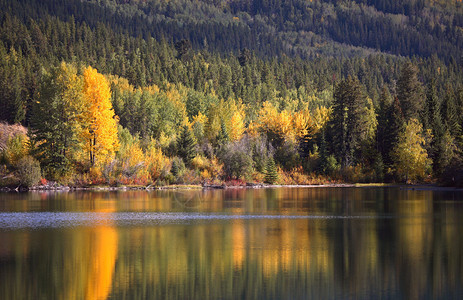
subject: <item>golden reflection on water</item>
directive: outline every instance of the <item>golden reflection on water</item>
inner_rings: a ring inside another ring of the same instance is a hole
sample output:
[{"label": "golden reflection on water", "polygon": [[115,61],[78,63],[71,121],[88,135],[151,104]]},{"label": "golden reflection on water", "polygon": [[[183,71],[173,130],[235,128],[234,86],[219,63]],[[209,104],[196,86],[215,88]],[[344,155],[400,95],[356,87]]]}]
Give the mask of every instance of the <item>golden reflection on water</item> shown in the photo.
[{"label": "golden reflection on water", "polygon": [[[34,299],[38,298],[81,299],[157,298],[163,299],[248,298],[281,298],[289,295],[293,298],[336,298],[347,295],[362,298],[381,296],[389,298],[402,297],[409,299],[438,298],[460,289],[463,283],[463,238],[460,231],[463,224],[462,207],[456,202],[440,204],[432,193],[425,191],[318,189],[278,189],[268,190],[197,191],[186,192],[75,193],[45,196],[41,194],[0,204],[1,211],[55,210],[62,211],[90,211],[111,215],[119,211],[198,212],[210,212],[230,214],[311,215],[320,217],[313,219],[235,219],[146,226],[119,227],[110,220],[99,226],[55,229],[0,231],[0,293],[6,299]],[[323,216],[362,216],[367,218],[323,218]]]}]

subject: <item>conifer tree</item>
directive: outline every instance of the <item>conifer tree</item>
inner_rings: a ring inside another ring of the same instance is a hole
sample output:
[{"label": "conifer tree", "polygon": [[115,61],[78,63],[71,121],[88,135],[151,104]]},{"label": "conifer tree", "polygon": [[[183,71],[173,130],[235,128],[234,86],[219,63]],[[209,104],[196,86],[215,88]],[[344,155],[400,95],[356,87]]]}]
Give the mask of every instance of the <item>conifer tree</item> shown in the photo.
[{"label": "conifer tree", "polygon": [[440,164],[441,160],[441,156],[444,150],[442,140],[444,134],[444,130],[441,118],[440,105],[436,93],[435,81],[431,80],[427,87],[426,98],[426,108],[424,112],[423,121],[424,128],[431,130],[432,134],[432,140],[427,149],[428,154],[430,158],[433,162],[433,169],[436,174],[440,172],[441,168]]},{"label": "conifer tree", "polygon": [[196,142],[192,133],[190,129],[189,129],[187,125],[183,126],[179,135],[177,139],[177,155],[181,158],[182,158],[186,165],[189,166],[193,158],[194,158],[196,154],[195,145],[196,147]]},{"label": "conifer tree", "polygon": [[224,145],[230,141],[230,138],[224,121],[222,119],[221,123],[220,130],[217,136],[216,141],[218,146],[220,146]]},{"label": "conifer tree", "polygon": [[418,119],[423,108],[423,95],[422,86],[418,79],[418,70],[416,66],[409,62],[408,61],[402,69],[400,77],[397,83],[397,96],[401,106],[405,120],[408,121],[412,118]]},{"label": "conifer tree", "polygon": [[360,142],[365,130],[367,129],[364,123],[364,119],[362,115],[364,107],[366,104],[366,98],[357,79],[353,79],[350,77],[345,80],[341,81],[336,87],[334,94],[333,117],[331,121],[332,139],[333,143],[332,148],[341,162],[343,168],[350,166],[354,163],[354,153]]},{"label": "conifer tree", "polygon": [[378,117],[377,118],[378,122],[376,135],[377,149],[383,158],[384,159],[388,154],[390,150],[388,147],[392,142],[388,140],[390,129],[390,122],[393,121],[389,119],[389,116],[392,105],[392,101],[391,96],[387,87],[383,87],[379,101]]},{"label": "conifer tree", "polygon": [[266,165],[265,172],[265,182],[271,184],[275,183],[278,179],[278,175],[274,159],[273,158],[269,158]]},{"label": "conifer tree", "polygon": [[442,105],[441,114],[443,122],[445,127],[454,138],[459,136],[461,133],[461,127],[459,123],[458,113],[457,108],[456,99],[455,95],[451,89],[447,88]]}]

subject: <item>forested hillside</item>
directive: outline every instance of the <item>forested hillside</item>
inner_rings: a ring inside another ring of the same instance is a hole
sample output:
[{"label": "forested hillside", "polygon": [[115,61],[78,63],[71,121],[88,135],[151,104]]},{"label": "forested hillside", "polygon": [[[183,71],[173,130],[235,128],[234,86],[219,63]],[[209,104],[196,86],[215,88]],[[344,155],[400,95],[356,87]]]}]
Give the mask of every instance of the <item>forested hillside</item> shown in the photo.
[{"label": "forested hillside", "polygon": [[389,1],[385,0],[343,1],[222,1],[218,0],[192,1],[68,1],[0,0],[0,120],[11,124],[20,123],[30,128],[28,137],[18,135],[10,139],[8,148],[1,153],[2,173],[18,170],[22,159],[30,155],[39,160],[44,178],[86,182],[160,183],[217,181],[235,179],[291,183],[333,179],[351,181],[404,181],[449,179],[451,185],[461,180],[461,161],[463,114],[463,7],[461,1]]}]

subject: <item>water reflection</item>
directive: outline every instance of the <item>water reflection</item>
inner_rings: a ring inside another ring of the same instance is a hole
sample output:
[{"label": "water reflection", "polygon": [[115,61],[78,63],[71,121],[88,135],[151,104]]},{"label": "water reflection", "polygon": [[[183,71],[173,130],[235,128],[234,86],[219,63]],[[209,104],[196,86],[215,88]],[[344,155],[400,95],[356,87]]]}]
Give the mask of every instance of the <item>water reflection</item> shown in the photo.
[{"label": "water reflection", "polygon": [[461,298],[463,291],[463,238],[460,231],[463,224],[463,207],[454,194],[384,189],[315,189],[281,189],[277,190],[195,192],[191,194],[169,192],[165,193],[111,193],[54,195],[50,198],[17,199],[12,203],[3,200],[3,211],[87,211],[107,214],[110,221],[119,212],[130,211],[202,213],[253,214],[368,216],[368,218],[292,218],[273,219],[231,218],[211,221],[150,226],[120,226],[109,221],[102,225],[59,228],[0,230],[0,293],[3,299],[203,299],[214,298],[225,299],[288,298],[292,299],[325,298],[392,298],[396,299]]}]

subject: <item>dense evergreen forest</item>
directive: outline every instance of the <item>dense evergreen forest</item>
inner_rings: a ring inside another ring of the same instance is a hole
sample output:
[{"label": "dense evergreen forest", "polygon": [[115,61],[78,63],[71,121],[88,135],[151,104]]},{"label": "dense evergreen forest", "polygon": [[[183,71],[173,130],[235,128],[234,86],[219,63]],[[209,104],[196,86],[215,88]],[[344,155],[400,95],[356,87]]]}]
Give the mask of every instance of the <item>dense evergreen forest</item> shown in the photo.
[{"label": "dense evergreen forest", "polygon": [[27,135],[0,131],[2,185],[10,185],[21,179],[23,184],[37,179],[22,179],[40,167],[35,176],[75,184],[150,184],[217,182],[227,180],[290,183],[316,183],[330,181],[395,182],[438,181],[447,184],[463,184],[462,152],[463,140],[463,6],[461,1],[391,0],[326,1],[176,0],[166,1],[136,0],[70,1],[0,0],[0,121],[10,124],[21,124],[29,129]]}]

